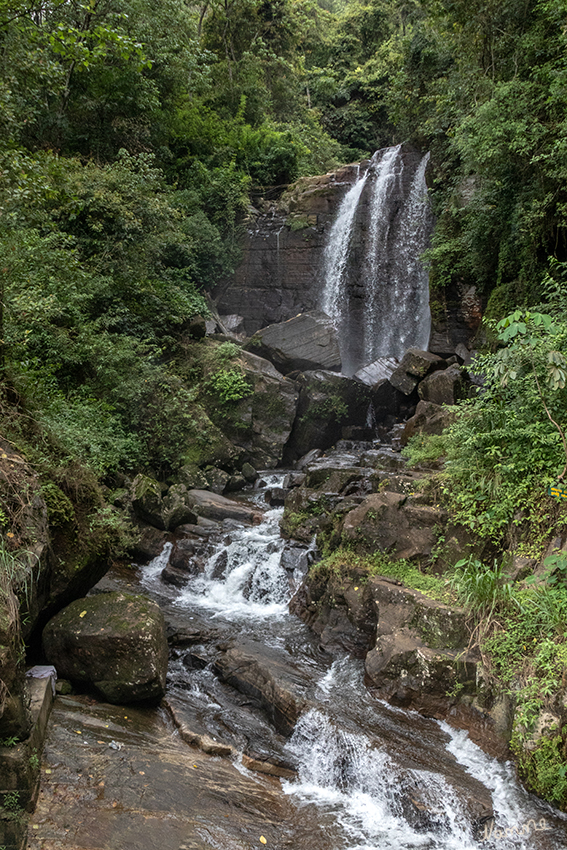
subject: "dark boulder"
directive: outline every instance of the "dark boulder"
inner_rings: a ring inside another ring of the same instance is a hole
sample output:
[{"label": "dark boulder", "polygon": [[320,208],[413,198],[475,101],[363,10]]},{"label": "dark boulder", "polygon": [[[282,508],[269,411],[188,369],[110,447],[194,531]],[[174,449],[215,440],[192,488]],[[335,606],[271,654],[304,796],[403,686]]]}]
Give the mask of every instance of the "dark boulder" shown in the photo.
[{"label": "dark boulder", "polygon": [[366,426],[371,397],[369,388],[354,379],[323,370],[307,372],[299,375],[297,382],[301,388],[295,423],[282,460],[289,465],[314,448],[327,449],[341,439],[343,426]]},{"label": "dark boulder", "polygon": [[241,369],[253,391],[250,395],[239,401],[235,406],[230,417],[226,417],[223,423],[223,430],[242,451],[249,480],[254,480],[254,468],[272,468],[280,462],[295,419],[299,393],[299,389],[294,381],[284,378],[268,360],[248,351],[241,351],[234,362]]},{"label": "dark boulder", "polygon": [[407,420],[403,431],[400,437],[402,445],[406,446],[410,438],[417,434],[435,435],[439,435],[453,422],[455,418],[453,414],[441,405],[428,401],[421,400],[418,404],[414,416]]},{"label": "dark boulder", "polygon": [[462,370],[458,365],[454,365],[444,370],[430,374],[419,384],[418,392],[421,399],[439,405],[453,405],[466,396],[466,385]]},{"label": "dark boulder", "polygon": [[411,497],[404,494],[386,491],[382,493],[371,494],[358,506],[346,515],[342,529],[343,541],[359,553],[388,552],[397,559],[413,559],[424,562],[429,558],[438,538],[436,531],[446,522],[446,512],[439,508],[417,503]]},{"label": "dark boulder", "polygon": [[256,353],[272,362],[283,375],[297,370],[325,369],[332,371],[341,371],[341,361],[336,332],[331,319],[325,314],[319,311],[311,311],[299,315],[287,321],[271,325],[256,332],[247,345]]},{"label": "dark boulder", "polygon": [[164,695],[168,653],[163,615],[157,604],[143,596],[112,592],[77,600],[57,614],[46,626],[43,633],[43,646],[46,659],[55,666],[59,675],[81,685],[94,686],[108,702],[119,704],[159,699]]},{"label": "dark boulder", "polygon": [[432,717],[445,717],[450,705],[458,701],[451,693],[458,694],[460,699],[477,692],[477,658],[466,652],[470,637],[467,627],[467,616],[464,610],[450,607],[383,577],[376,577],[369,580],[369,590],[373,597],[378,616],[378,621],[375,646],[367,655],[365,664],[367,675],[380,696],[397,705],[414,709]]},{"label": "dark boulder", "polygon": [[416,349],[409,349],[404,355],[399,365],[391,375],[389,379],[391,384],[402,393],[409,396],[415,389],[420,381],[433,371],[442,368],[446,365],[444,360],[438,356],[429,352]]},{"label": "dark boulder", "polygon": [[139,523],[139,536],[136,542],[130,551],[132,558],[139,563],[146,563],[152,560],[162,552],[163,548],[170,536],[168,533],[149,524]]}]

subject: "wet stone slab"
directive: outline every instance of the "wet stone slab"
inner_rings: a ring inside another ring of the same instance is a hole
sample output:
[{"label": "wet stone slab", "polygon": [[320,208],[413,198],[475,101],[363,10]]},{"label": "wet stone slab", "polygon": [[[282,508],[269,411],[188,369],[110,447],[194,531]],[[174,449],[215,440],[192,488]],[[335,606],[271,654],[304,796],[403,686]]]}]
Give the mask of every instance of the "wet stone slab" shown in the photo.
[{"label": "wet stone slab", "polygon": [[[31,850],[194,850],[247,850],[260,846],[296,849],[307,847],[322,850],[328,845],[329,833],[315,825],[307,826],[289,799],[282,792],[278,781],[238,770],[229,760],[210,757],[184,743],[160,711],[117,707],[95,702],[88,697],[61,697],[56,700],[43,761],[40,793],[36,810],[30,822],[28,846]],[[260,844],[260,836],[266,837],[266,845]]]}]

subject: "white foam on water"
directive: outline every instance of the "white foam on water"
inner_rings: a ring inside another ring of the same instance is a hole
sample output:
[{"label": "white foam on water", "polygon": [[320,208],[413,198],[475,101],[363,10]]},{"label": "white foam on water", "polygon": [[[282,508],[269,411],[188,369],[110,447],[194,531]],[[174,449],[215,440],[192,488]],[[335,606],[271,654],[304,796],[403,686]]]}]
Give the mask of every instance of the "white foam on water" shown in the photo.
[{"label": "white foam on water", "polygon": [[[503,762],[489,756],[471,741],[466,730],[456,730],[443,720],[437,722],[449,738],[446,748],[467,771],[491,792],[495,819],[490,840],[483,841],[483,846],[497,846],[503,850],[533,847],[535,832],[548,833],[546,847],[562,850],[567,845],[566,834],[558,835],[547,822],[543,805],[538,805],[517,780],[514,767],[510,762]],[[560,813],[554,812],[554,819]],[[487,826],[487,836],[491,829]],[[525,831],[526,835],[517,834]]]},{"label": "white foam on water", "polygon": [[[212,611],[214,616],[223,616],[230,619],[263,619],[286,616],[291,590],[286,571],[281,565],[281,557],[285,542],[279,535],[279,522],[284,509],[276,508],[265,513],[262,523],[254,527],[231,530],[230,534],[232,541],[227,545],[219,544],[207,563],[203,574],[191,580],[187,588],[181,591],[174,604],[182,608],[200,607]],[[219,568],[219,560],[226,558],[226,566]]]}]

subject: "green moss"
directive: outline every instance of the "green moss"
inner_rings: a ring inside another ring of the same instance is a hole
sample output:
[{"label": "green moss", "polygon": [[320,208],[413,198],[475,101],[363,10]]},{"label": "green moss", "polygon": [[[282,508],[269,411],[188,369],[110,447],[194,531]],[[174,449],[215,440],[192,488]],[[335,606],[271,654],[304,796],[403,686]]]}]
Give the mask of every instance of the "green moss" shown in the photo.
[{"label": "green moss", "polygon": [[406,586],[414,589],[433,599],[447,603],[453,603],[454,599],[450,586],[446,581],[436,576],[421,572],[417,567],[405,560],[392,561],[385,555],[378,553],[371,555],[358,555],[343,546],[313,566],[309,574],[317,577],[326,575],[344,578],[355,576],[360,577],[361,583],[373,576],[383,575],[397,579]]},{"label": "green moss", "polygon": [[291,231],[296,232],[316,225],[317,221],[317,215],[301,214],[296,214],[289,217],[287,222]]},{"label": "green moss", "polygon": [[306,413],[300,419],[301,424],[311,421],[321,419],[325,420],[332,419],[339,421],[347,417],[348,413],[348,406],[340,396],[336,395],[330,395],[322,401],[310,406]]},{"label": "green moss", "polygon": [[567,763],[565,759],[565,738],[567,727],[553,737],[543,736],[534,750],[526,752],[513,737],[512,748],[518,758],[518,769],[521,777],[532,791],[545,799],[554,803],[564,810],[567,806]]}]

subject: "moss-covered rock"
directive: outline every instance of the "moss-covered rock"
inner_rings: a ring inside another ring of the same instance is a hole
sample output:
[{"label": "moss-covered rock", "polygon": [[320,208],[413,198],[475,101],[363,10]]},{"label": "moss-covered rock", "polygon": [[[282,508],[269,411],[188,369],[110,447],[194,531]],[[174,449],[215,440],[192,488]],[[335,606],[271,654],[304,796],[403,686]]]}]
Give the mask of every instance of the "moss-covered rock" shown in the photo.
[{"label": "moss-covered rock", "polygon": [[233,362],[240,368],[253,390],[252,394],[232,404],[217,405],[215,413],[211,413],[235,446],[239,447],[246,462],[257,468],[272,468],[280,462],[295,420],[298,400],[298,388],[294,381],[284,378],[271,363],[251,352],[241,351]]},{"label": "moss-covered rock", "polygon": [[158,528],[165,529],[165,524],[163,516],[164,507],[162,496],[162,489],[160,483],[146,475],[140,473],[134,480],[132,484],[132,507],[138,517]]},{"label": "moss-covered rock", "polygon": [[157,605],[146,597],[113,592],[76,600],[56,615],[46,626],[43,633],[43,646],[46,657],[56,668],[59,675],[79,685],[94,686],[110,703],[127,703],[159,699],[164,694],[168,654],[163,615]]},{"label": "moss-covered rock", "polygon": [[447,519],[446,512],[439,507],[421,504],[411,496],[387,491],[370,495],[345,517],[342,532],[343,541],[357,552],[364,554],[377,551],[390,553],[397,559],[412,559],[424,562],[429,559],[437,542],[439,529],[443,527]]},{"label": "moss-covered rock", "polygon": [[327,371],[320,370],[304,372],[298,376],[297,382],[301,388],[295,423],[284,454],[284,463],[292,463],[314,448],[327,449],[341,438],[343,428],[349,426],[366,426],[371,394],[369,388],[353,379]]}]

